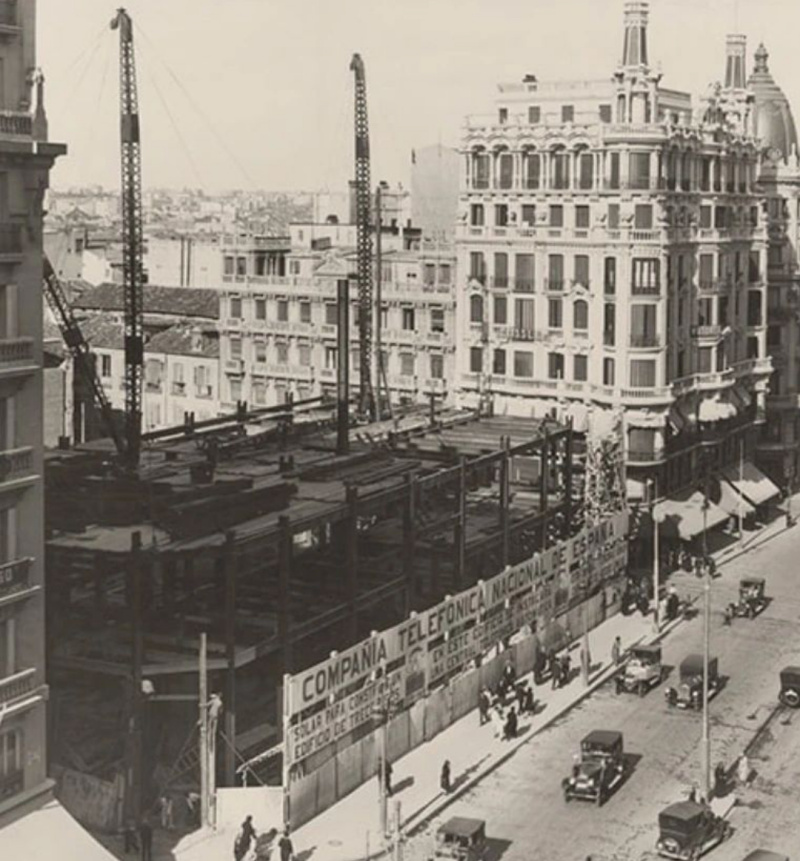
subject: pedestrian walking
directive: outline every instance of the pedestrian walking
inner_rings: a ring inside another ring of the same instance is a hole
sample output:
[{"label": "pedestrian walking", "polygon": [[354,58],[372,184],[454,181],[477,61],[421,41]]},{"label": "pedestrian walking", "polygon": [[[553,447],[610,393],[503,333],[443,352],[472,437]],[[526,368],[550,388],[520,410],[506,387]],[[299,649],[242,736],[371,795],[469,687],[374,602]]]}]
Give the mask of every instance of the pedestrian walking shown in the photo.
[{"label": "pedestrian walking", "polygon": [[160,811],[161,827],[166,830],[172,830],[174,827],[173,802],[172,796],[165,795],[161,797],[159,804]]},{"label": "pedestrian walking", "polygon": [[191,825],[200,825],[200,798],[199,794],[193,791],[189,791],[186,795],[186,802],[189,821]]},{"label": "pedestrian walking", "polygon": [[235,861],[242,861],[247,854],[252,844],[256,837],[256,831],[252,822],[252,815],[248,815],[243,822],[241,826],[235,842],[234,852]]},{"label": "pedestrian walking", "polygon": [[451,790],[451,769],[449,760],[445,760],[442,766],[440,778],[440,785],[442,790],[447,794],[449,794]]},{"label": "pedestrian walking", "polygon": [[697,802],[697,788],[693,785],[688,795],[688,800],[691,802]]},{"label": "pedestrian walking", "polygon": [[516,674],[511,661],[507,661],[503,673],[503,678],[507,689],[512,689],[516,680]]},{"label": "pedestrian walking", "polygon": [[616,636],[612,645],[611,654],[612,661],[615,666],[619,666],[622,656],[622,649],[621,638],[620,636]]},{"label": "pedestrian walking", "polygon": [[489,692],[484,688],[480,691],[479,698],[479,725],[481,726],[490,721],[491,698]]},{"label": "pedestrian walking", "polygon": [[498,706],[492,710],[491,718],[494,729],[494,738],[501,738],[503,733],[504,723],[504,715],[501,707]]},{"label": "pedestrian walking", "polygon": [[518,729],[518,722],[516,712],[513,705],[509,710],[504,727],[504,740],[508,740],[516,738]]},{"label": "pedestrian walking", "polygon": [[516,696],[518,712],[522,713],[524,706],[525,695],[526,689],[525,685],[519,684],[516,688]]},{"label": "pedestrian walking", "polygon": [[294,857],[294,851],[292,842],[290,836],[290,830],[287,825],[279,841],[280,861],[291,861]]},{"label": "pedestrian walking", "polygon": [[[388,759],[387,759],[379,762],[379,767],[378,776],[379,782],[383,776],[383,779],[385,792],[387,796],[391,796],[392,792],[392,767]],[[381,775],[381,770],[383,771],[383,775]],[[382,769],[381,766],[381,762],[382,762]]]},{"label": "pedestrian walking", "polygon": [[132,852],[139,852],[139,844],[136,827],[134,822],[128,821],[124,830],[124,850],[125,854]]},{"label": "pedestrian walking", "polygon": [[727,772],[723,762],[718,762],[714,771],[714,795],[718,798],[723,796],[727,787]]},{"label": "pedestrian walking", "polygon": [[525,692],[524,712],[532,715],[535,714],[535,703],[533,691],[532,687],[528,687]]},{"label": "pedestrian walking", "polygon": [[571,665],[571,658],[569,652],[565,651],[561,658],[561,684],[565,684],[570,681]]},{"label": "pedestrian walking", "polygon": [[153,834],[152,827],[146,817],[141,820],[139,827],[140,847],[141,854],[140,855],[141,861],[152,861],[152,848]]},{"label": "pedestrian walking", "polygon": [[562,665],[559,660],[555,660],[552,666],[552,689],[556,689],[560,687],[562,683]]},{"label": "pedestrian walking", "polygon": [[749,760],[746,754],[744,753],[740,756],[737,768],[737,774],[740,785],[744,786],[748,781],[751,770]]}]

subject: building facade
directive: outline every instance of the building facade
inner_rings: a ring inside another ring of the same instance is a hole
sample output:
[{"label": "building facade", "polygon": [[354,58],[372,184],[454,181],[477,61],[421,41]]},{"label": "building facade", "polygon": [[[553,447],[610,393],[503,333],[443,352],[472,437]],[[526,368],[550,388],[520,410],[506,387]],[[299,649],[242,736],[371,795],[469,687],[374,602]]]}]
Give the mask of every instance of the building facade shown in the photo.
[{"label": "building facade", "polygon": [[458,367],[463,405],[482,405],[498,414],[571,417],[580,428],[592,410],[620,410],[624,417],[626,463],[632,497],[641,497],[650,478],[659,481],[659,495],[677,492],[695,480],[704,457],[721,467],[743,453],[752,459],[771,369],[766,340],[767,225],[757,184],[760,153],[753,129],[752,96],[745,90],[743,37],[729,38],[726,86],[712,88],[700,106],[694,108],[689,95],[663,87],[647,56],[647,3],[625,3],[623,62],[606,81],[540,82],[528,75],[522,83],[500,86],[496,112],[490,118],[469,118],[465,129],[458,237]]},{"label": "building facade", "polygon": [[767,347],[774,364],[767,400],[767,421],[758,445],[759,465],[782,487],[796,487],[800,472],[800,331],[797,321],[800,308],[800,268],[797,263],[800,238],[800,161],[797,150],[797,133],[790,105],[769,71],[767,49],[761,44],[755,54],[755,65],[747,84],[754,97],[755,128],[764,150],[759,176],[759,184],[765,196],[765,210],[768,222],[768,252],[767,267],[768,289]]},{"label": "building facade", "polygon": [[[260,262],[263,252],[256,239],[225,250],[220,342],[223,409],[232,410],[241,401],[252,407],[281,404],[290,393],[297,400],[335,393],[337,360],[337,280],[350,278],[356,270],[356,226],[331,220],[324,223],[290,225],[290,249],[277,260]],[[417,230],[387,211],[382,231],[381,302],[380,332],[385,386],[393,403],[418,402],[435,397],[439,403],[452,392],[455,357],[454,251],[451,245],[424,240]],[[353,395],[358,391],[358,350],[356,286],[352,283],[350,317],[350,378]],[[388,196],[393,206],[397,196]]]},{"label": "building facade", "polygon": [[52,782],[47,779],[46,714],[43,492],[42,252],[43,232],[42,203],[54,159],[65,152],[64,146],[48,143],[43,99],[44,81],[35,64],[35,1],[4,4],[0,8],[0,61],[3,71],[0,93],[0,830],[51,793]]}]

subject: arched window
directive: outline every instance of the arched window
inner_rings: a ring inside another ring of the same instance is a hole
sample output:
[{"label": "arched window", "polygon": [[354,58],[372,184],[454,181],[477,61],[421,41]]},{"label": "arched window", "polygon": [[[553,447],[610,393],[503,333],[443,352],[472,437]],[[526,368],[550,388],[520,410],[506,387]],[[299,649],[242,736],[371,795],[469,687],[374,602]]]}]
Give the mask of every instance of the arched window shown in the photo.
[{"label": "arched window", "polygon": [[475,323],[483,323],[484,309],[483,297],[478,294],[473,294],[470,298],[470,322]]},{"label": "arched window", "polygon": [[573,305],[573,328],[576,330],[584,330],[588,329],[588,303],[584,300],[576,300]]},{"label": "arched window", "polygon": [[472,159],[472,187],[478,189],[488,189],[490,178],[490,155],[481,148],[477,148],[473,150]]},{"label": "arched window", "polygon": [[566,189],[570,187],[570,154],[562,147],[556,147],[551,152],[550,158],[551,166],[551,180],[550,187],[554,189]]},{"label": "arched window", "polygon": [[514,162],[513,155],[506,148],[501,148],[496,151],[496,186],[502,189],[509,189],[513,187],[514,177]]},{"label": "arched window", "polygon": [[532,150],[526,150],[524,154],[525,189],[536,189],[540,188],[541,182],[541,160],[539,154]]}]

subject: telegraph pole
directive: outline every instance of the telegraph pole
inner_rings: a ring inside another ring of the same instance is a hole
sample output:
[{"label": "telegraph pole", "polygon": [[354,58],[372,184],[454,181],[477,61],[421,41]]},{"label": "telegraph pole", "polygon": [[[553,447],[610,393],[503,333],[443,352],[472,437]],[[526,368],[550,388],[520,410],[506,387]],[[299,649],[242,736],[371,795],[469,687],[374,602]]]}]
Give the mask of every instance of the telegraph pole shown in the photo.
[{"label": "telegraph pole", "polygon": [[706,800],[710,800],[711,784],[710,727],[709,708],[709,673],[710,651],[710,623],[711,581],[707,542],[708,492],[708,467],[706,463],[704,479],[703,522],[703,564],[704,586],[704,640],[703,663],[703,703],[702,726],[702,759],[704,790],[704,796]]},{"label": "telegraph pole", "polygon": [[653,527],[653,561],[652,565],[653,571],[654,609],[653,624],[655,634],[659,633],[660,627],[659,609],[660,569],[659,524],[656,518],[656,513],[655,509],[657,497],[657,478],[654,476],[651,480],[650,486],[651,496],[650,504]]},{"label": "telegraph pole", "polygon": [[209,787],[208,729],[207,648],[206,633],[202,631],[200,635],[199,658],[199,748],[201,811],[201,828],[209,825]]}]

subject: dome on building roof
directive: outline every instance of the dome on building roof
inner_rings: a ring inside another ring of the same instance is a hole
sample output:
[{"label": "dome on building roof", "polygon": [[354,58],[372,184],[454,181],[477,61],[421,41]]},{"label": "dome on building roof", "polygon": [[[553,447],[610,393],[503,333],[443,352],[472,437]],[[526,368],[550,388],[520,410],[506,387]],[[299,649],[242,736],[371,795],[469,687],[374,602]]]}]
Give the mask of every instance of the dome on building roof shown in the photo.
[{"label": "dome on building roof", "polygon": [[780,88],[774,80],[768,68],[768,53],[762,42],[755,53],[755,68],[748,81],[748,88],[755,94],[755,106],[754,115],[756,136],[761,139],[765,148],[779,150],[786,160],[797,147],[797,134],[790,104]]}]

